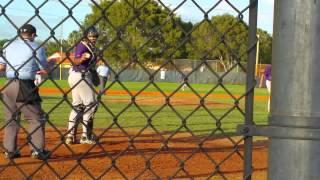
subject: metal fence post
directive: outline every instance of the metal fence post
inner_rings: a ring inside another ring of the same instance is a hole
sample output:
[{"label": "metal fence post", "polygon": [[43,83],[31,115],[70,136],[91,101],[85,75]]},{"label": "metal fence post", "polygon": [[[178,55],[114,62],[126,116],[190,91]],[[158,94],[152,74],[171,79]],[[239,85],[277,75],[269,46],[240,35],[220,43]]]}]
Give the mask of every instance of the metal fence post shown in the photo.
[{"label": "metal fence post", "polygon": [[[269,160],[268,179],[273,180],[282,180],[286,179],[295,180],[303,180],[320,179],[320,142],[318,137],[319,133],[314,133],[320,126],[320,43],[320,2],[317,0],[312,1],[290,0],[279,0],[275,1],[273,41],[272,68],[272,90],[271,113],[269,120],[269,125],[276,127],[284,134],[289,135],[286,137],[270,137],[269,152]],[[294,129],[299,129],[296,135]]]},{"label": "metal fence post", "polygon": [[[254,88],[256,83],[255,76],[255,70],[256,50],[257,40],[256,36],[257,30],[257,21],[258,5],[258,1],[256,0],[250,0],[249,19],[249,45],[252,49],[248,52],[247,73],[246,86],[246,91],[251,93],[246,96],[245,101],[246,101],[245,106],[246,113],[245,117],[245,121],[246,125],[253,125],[253,112],[254,104],[253,100],[254,94]],[[252,168],[252,157],[253,137],[251,136],[247,136],[244,141],[245,141],[244,162],[244,177],[243,179],[247,180],[251,180]]]}]

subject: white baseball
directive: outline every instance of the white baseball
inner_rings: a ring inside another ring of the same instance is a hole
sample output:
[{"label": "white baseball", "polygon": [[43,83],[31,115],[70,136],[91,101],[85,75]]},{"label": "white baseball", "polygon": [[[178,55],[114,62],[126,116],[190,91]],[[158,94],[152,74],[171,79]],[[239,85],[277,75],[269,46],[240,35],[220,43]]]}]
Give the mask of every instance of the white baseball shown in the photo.
[{"label": "white baseball", "polygon": [[92,56],[88,53],[83,54],[85,55],[85,58],[90,58]]}]

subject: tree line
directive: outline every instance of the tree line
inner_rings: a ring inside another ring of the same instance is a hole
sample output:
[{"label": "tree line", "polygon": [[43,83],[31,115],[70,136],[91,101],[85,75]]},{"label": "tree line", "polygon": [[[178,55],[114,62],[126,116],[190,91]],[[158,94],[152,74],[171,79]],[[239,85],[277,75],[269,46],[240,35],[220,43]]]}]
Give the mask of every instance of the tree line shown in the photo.
[{"label": "tree line", "polygon": [[[248,40],[248,25],[241,18],[226,14],[214,16],[197,23],[185,22],[178,16],[169,9],[162,6],[157,1],[135,0],[129,0],[127,1],[100,1],[99,6],[92,6],[91,11],[85,18],[81,30],[71,32],[67,39],[62,40],[62,43],[57,41],[49,41],[45,43],[48,55],[53,53],[59,51],[61,46],[64,51],[72,51],[76,43],[80,41],[85,28],[94,25],[101,34],[98,41],[97,46],[102,57],[107,60],[110,64],[125,64],[132,60],[137,60],[142,63],[161,63],[168,58],[175,59],[187,59],[200,60],[205,59],[218,60],[225,66],[230,66],[236,62],[247,62]],[[272,37],[265,30],[258,29],[259,41],[259,58],[261,63],[271,63]],[[0,40],[0,46],[7,40]]]}]

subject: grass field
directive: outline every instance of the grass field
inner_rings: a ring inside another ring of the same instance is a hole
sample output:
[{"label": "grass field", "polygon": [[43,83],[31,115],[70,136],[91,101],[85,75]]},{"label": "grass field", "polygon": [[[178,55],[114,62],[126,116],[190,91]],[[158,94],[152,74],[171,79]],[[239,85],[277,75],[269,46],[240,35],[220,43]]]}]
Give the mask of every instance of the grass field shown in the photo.
[{"label": "grass field", "polygon": [[[235,132],[236,125],[244,123],[244,97],[239,99],[239,108],[234,106],[235,102],[234,98],[240,98],[245,92],[245,87],[241,85],[230,85],[218,86],[211,84],[191,84],[192,89],[188,88],[184,91],[179,88],[180,84],[176,83],[158,82],[154,84],[147,82],[132,82],[110,83],[107,84],[108,89],[107,94],[101,97],[101,102],[95,117],[95,128],[117,128],[119,127],[139,130],[145,127],[146,130],[156,131],[188,131],[197,134],[206,134],[214,132],[218,134],[222,132],[228,133]],[[66,80],[48,81],[40,86],[41,94],[43,101],[43,109],[49,114],[51,123],[58,127],[66,127],[71,108],[67,101],[71,101],[71,93],[68,94],[67,99],[63,99],[63,93],[59,93],[57,86],[67,92],[69,88]],[[267,120],[267,90],[259,88],[255,90],[254,115],[254,119],[257,124],[265,124]],[[3,123],[3,103],[1,103],[0,121]],[[165,104],[166,100],[165,95],[170,97],[170,104]],[[57,93],[45,93],[49,89],[54,89]],[[0,86],[4,85],[5,79],[0,79]],[[203,105],[200,105],[200,99],[205,96]],[[136,95],[134,101],[132,101],[132,95]]]}]

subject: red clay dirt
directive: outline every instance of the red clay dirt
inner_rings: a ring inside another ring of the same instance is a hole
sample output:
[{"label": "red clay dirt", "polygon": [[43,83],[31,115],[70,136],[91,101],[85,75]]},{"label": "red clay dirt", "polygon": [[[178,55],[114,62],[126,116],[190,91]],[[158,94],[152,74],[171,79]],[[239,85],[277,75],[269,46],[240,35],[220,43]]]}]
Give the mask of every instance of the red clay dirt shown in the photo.
[{"label": "red clay dirt", "polygon": [[[194,137],[187,133],[179,133],[171,137],[170,134],[165,134],[158,135],[150,131],[143,132],[132,141],[123,132],[118,129],[110,129],[101,136],[102,129],[94,132],[101,137],[98,145],[83,145],[81,144],[69,145],[62,144],[61,137],[54,129],[50,128],[46,132],[46,148],[53,151],[51,158],[46,162],[29,158],[29,147],[25,145],[26,141],[26,134],[19,134],[19,147],[23,146],[22,150],[22,157],[11,162],[5,159],[1,155],[0,162],[0,169],[1,179],[23,179],[33,174],[33,179],[57,179],[61,178],[72,179],[90,179],[94,178],[109,179],[165,179],[167,178],[180,179],[242,179],[243,163],[243,140],[238,137],[231,137],[236,144],[226,138],[209,138],[202,143],[201,150],[198,145],[205,137]],[[253,179],[266,179],[267,157],[267,149],[265,140],[260,140],[255,143],[253,154]],[[126,130],[130,137],[137,135],[137,131],[131,130]],[[167,147],[164,143],[163,139],[168,139]]]},{"label": "red clay dirt", "polygon": [[[56,88],[40,88],[39,90],[40,94],[60,94],[65,93],[70,91],[70,89],[62,89],[62,91]],[[123,90],[108,90],[107,89],[106,94],[115,95],[127,95],[128,93],[127,91]],[[159,96],[164,96],[159,92],[148,92],[144,91],[139,93],[140,94],[143,96],[154,96],[152,97]],[[173,96],[181,97],[185,97],[194,96],[194,93],[190,92],[178,92]],[[209,97],[217,98],[219,99],[230,98],[230,95],[226,94],[211,94],[213,95],[209,95]],[[255,96],[254,99],[257,100],[267,100],[268,98],[268,96]],[[130,93],[132,93],[134,95],[138,93],[138,91],[130,91]],[[241,96],[239,95],[234,95],[237,98]],[[203,96],[205,94],[199,94]]]},{"label": "red clay dirt", "polygon": [[[166,103],[165,97],[159,92],[147,92],[143,91],[141,92],[133,91],[129,91],[133,95],[140,94],[136,97],[135,102],[140,105],[162,105]],[[200,98],[191,92],[178,92],[171,96],[170,97],[170,105],[181,105],[185,106],[190,105],[195,105],[193,106],[199,105]],[[204,103],[208,108],[208,106],[223,107],[221,108],[228,107],[232,107],[235,105],[230,103],[220,102],[220,100],[230,99],[231,101],[232,97],[227,94],[213,94],[207,96]],[[117,99],[112,96],[106,96],[110,102],[120,102],[124,103],[131,102],[131,96],[127,91],[123,90],[109,90],[104,94],[109,95],[120,95],[127,96],[127,98],[121,99],[122,98]],[[61,90],[54,88],[40,88],[39,92],[42,95],[61,95],[64,93],[69,93],[70,89],[65,89]],[[268,101],[268,96],[254,96],[255,101]],[[244,107],[244,102],[240,102],[240,106]],[[241,95],[234,95],[235,98],[239,98]],[[171,93],[166,93],[167,97]],[[200,94],[201,98],[205,94]],[[241,99],[244,100],[244,98]]]},{"label": "red clay dirt", "polygon": [[[58,133],[54,128],[46,128],[46,149],[53,151],[51,158],[46,161],[37,160],[30,158],[29,146],[25,145],[27,141],[24,133],[19,133],[19,147],[24,146],[21,150],[22,157],[11,161],[6,160],[2,155],[0,158],[0,179],[24,179],[29,176],[33,179],[98,179],[166,179],[170,178],[175,179],[243,179],[243,140],[239,137],[223,138],[213,137],[207,138],[199,136],[195,137],[190,135],[190,133],[178,133],[174,135],[164,132],[160,135],[150,130],[145,130],[138,136],[139,131],[135,129],[125,129],[125,132],[118,128],[109,129],[103,134],[104,129],[95,129],[96,135],[101,136],[97,145],[85,145],[77,144],[68,146],[62,143],[62,136],[66,129],[59,129],[63,134]],[[267,142],[264,138],[254,142],[253,163],[254,170],[251,179],[266,180],[267,157]],[[158,98],[161,94],[155,92],[142,92],[144,96],[151,96],[144,99],[137,99],[138,103],[154,104],[164,102]],[[190,104],[194,104],[195,99],[190,97],[188,93],[180,92],[176,94],[183,97],[172,101],[172,103]],[[40,94],[62,94],[56,89],[40,88]],[[108,91],[107,94],[125,94],[128,92],[122,91]],[[228,95],[213,95],[217,98],[223,98]],[[267,97],[255,97],[261,100],[266,100]],[[228,106],[228,104],[221,104],[221,106]],[[119,99],[113,101],[122,101]]]}]

